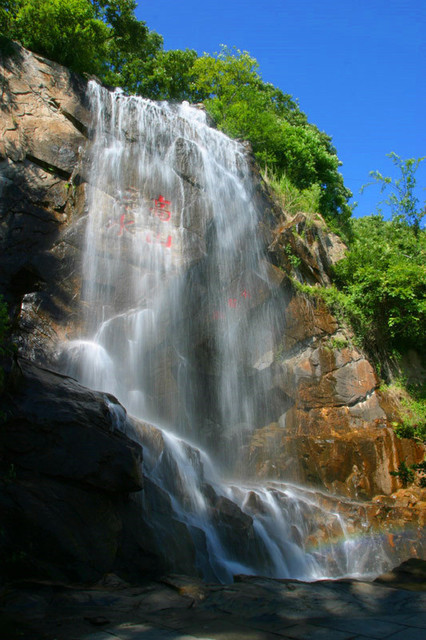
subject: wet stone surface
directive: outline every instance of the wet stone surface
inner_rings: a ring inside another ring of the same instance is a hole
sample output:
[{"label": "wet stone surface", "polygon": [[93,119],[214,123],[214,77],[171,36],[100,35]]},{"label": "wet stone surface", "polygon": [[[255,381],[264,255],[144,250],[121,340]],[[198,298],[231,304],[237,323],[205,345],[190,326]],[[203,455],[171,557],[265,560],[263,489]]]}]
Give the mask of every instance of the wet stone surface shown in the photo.
[{"label": "wet stone surface", "polygon": [[238,575],[234,584],[226,585],[204,584],[197,579],[174,575],[164,577],[161,581],[132,586],[111,575],[93,587],[69,587],[44,583],[2,587],[0,595],[3,613],[0,618],[0,640],[19,638],[31,640],[166,640],[225,640],[321,639],[350,640],[390,638],[394,640],[424,638],[426,633],[426,597],[424,581],[416,581],[418,592],[398,588],[397,579],[390,588],[377,583],[349,581],[306,583],[290,580],[276,580]]}]

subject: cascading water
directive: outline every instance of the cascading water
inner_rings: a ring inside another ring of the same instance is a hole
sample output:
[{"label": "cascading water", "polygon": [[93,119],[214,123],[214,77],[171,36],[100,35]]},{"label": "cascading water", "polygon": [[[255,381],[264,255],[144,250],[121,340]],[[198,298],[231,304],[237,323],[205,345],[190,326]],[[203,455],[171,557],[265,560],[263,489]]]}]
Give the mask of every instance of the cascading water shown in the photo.
[{"label": "cascading water", "polygon": [[[327,576],[358,575],[380,571],[387,561],[373,541],[362,553],[346,534],[344,520],[321,494],[276,482],[261,487],[239,482],[225,483],[219,478],[235,474],[236,453],[259,424],[267,424],[269,411],[279,411],[268,396],[273,348],[277,337],[282,300],[263,250],[251,177],[244,147],[208,126],[203,111],[186,104],[175,106],[109,92],[91,81],[90,98],[96,123],[91,156],[91,175],[88,188],[88,216],[82,297],[85,332],[83,338],[63,345],[62,359],[66,372],[88,386],[113,394],[133,416],[157,426],[153,428],[117,415],[116,425],[127,430],[144,445],[144,473],[169,496],[175,519],[185,525],[196,546],[198,568],[205,577],[227,581],[238,571],[312,580]],[[323,550],[318,544],[318,530],[325,542]]]}]

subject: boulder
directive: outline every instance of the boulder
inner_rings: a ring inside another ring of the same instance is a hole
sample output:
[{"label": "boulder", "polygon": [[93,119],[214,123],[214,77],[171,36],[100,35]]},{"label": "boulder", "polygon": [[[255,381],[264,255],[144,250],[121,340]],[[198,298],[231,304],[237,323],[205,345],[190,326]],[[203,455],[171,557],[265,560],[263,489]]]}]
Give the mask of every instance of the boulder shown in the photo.
[{"label": "boulder", "polygon": [[76,482],[110,492],[130,492],[142,489],[141,450],[137,444],[133,443],[117,428],[114,408],[119,407],[124,412],[117,400],[111,396],[88,390],[73,380],[20,359],[14,363],[6,390],[7,411],[0,435],[0,445],[5,459],[25,470],[34,473]]},{"label": "boulder", "polygon": [[125,419],[125,413],[113,396],[87,390],[73,380],[20,359],[15,361],[7,377],[6,387],[0,402],[2,421],[0,437],[1,480],[2,490],[0,494],[2,535],[1,540],[2,572],[8,575],[83,581],[98,579],[103,573],[112,569],[119,553],[128,493],[140,491],[143,487],[141,447],[122,433],[117,415]]}]

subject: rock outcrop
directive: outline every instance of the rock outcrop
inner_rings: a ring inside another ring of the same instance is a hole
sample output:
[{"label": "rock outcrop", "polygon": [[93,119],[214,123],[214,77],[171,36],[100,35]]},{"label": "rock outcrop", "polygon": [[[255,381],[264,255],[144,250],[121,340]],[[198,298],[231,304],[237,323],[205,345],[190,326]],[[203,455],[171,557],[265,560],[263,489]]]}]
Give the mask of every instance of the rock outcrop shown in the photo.
[{"label": "rock outcrop", "polygon": [[0,469],[1,552],[0,573],[9,578],[26,577],[64,581],[94,582],[113,570],[131,579],[175,568],[189,574],[197,574],[194,546],[185,525],[174,519],[169,496],[142,474],[142,447],[122,432],[127,419],[124,409],[112,395],[88,390],[72,379],[17,358],[7,376],[7,384],[1,398]]},{"label": "rock outcrop", "polygon": [[[266,353],[263,360],[271,371],[271,387],[287,396],[287,408],[274,420],[266,422],[257,429],[241,453],[238,465],[246,474],[264,478],[292,479],[305,484],[327,488],[331,492],[359,499],[367,499],[379,494],[390,494],[400,486],[399,481],[388,473],[405,460],[409,465],[423,460],[425,450],[423,445],[413,440],[396,438],[391,425],[396,416],[389,412],[390,405],[385,393],[378,391],[379,381],[371,363],[356,345],[352,332],[330,312],[320,295],[315,295],[315,286],[327,286],[330,282],[332,265],[345,254],[345,247],[338,237],[326,231],[326,226],[319,215],[309,216],[300,213],[277,225],[269,249],[271,260],[286,270],[280,286],[285,298],[280,338],[272,352]],[[306,293],[297,283],[310,284],[312,293]],[[418,500],[424,500],[423,491]]]},{"label": "rock outcrop", "polygon": [[388,494],[397,489],[399,483],[388,473],[404,459],[410,465],[423,459],[424,447],[413,440],[396,438],[377,391],[379,383],[372,366],[359,349],[354,346],[350,332],[341,327],[319,299],[313,299],[292,291],[285,312],[285,325],[282,342],[272,364],[274,386],[288,395],[291,407],[276,420],[263,426],[255,432],[243,455],[241,466],[260,477],[291,478],[304,483],[322,486],[336,493],[363,499],[382,493]]},{"label": "rock outcrop", "polygon": [[59,65],[32,53],[15,44],[1,54],[2,77],[1,81],[2,101],[0,123],[0,249],[1,256],[0,288],[19,326],[17,340],[26,355],[40,362],[47,362],[52,349],[73,322],[73,301],[81,286],[81,246],[84,235],[83,226],[78,223],[84,214],[85,205],[82,154],[87,140],[90,118],[85,99],[85,80]]}]

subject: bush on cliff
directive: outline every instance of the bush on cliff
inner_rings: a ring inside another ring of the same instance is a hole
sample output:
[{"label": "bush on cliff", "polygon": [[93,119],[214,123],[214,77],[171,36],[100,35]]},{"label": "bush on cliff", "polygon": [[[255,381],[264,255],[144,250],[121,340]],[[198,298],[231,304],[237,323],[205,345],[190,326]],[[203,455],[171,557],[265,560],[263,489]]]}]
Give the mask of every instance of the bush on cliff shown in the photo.
[{"label": "bush on cliff", "polygon": [[[421,225],[426,206],[420,203],[415,195],[416,179],[415,172],[423,158],[403,160],[393,153],[388,155],[400,170],[400,177],[394,180],[384,176],[377,171],[371,172],[372,177],[383,185],[383,190],[390,190],[390,194],[384,202],[379,204],[375,215],[350,220],[351,233],[346,257],[334,266],[334,286],[321,288],[295,283],[304,294],[322,297],[336,316],[342,320],[350,321],[357,339],[377,362],[390,363],[412,348],[420,354],[425,351],[426,343],[424,328],[426,321],[426,232]],[[384,220],[383,209],[390,216],[390,220]]]},{"label": "bush on cliff", "polygon": [[[346,307],[352,314],[355,328],[371,351],[392,351],[403,352],[410,348],[422,352],[426,346],[424,330],[426,315],[426,269],[425,265],[426,251],[426,235],[421,226],[425,208],[415,196],[416,178],[415,173],[423,158],[403,160],[394,153],[388,155],[399,170],[399,177],[393,180],[374,170],[370,175],[390,194],[383,203],[379,203],[377,215],[351,220],[352,238],[347,257],[335,265],[336,283],[346,297]],[[391,220],[384,220],[381,206],[385,204]]]},{"label": "bush on cliff", "polygon": [[145,60],[153,57],[162,47],[162,37],[156,33],[149,30],[144,23],[136,19],[134,12],[137,3],[132,0],[0,0],[0,33],[8,37],[18,40],[26,47],[76,71],[96,74],[107,83],[114,85],[124,84],[127,66],[132,64],[135,60]]},{"label": "bush on cliff", "polygon": [[375,345],[385,350],[405,351],[410,347],[421,351],[425,345],[424,331],[426,310],[425,302],[426,278],[425,262],[426,248],[425,231],[417,232],[408,224],[402,220],[386,221],[380,214],[352,221],[353,237],[347,257],[336,265],[335,271],[338,285],[346,296],[346,307],[351,313],[355,329],[370,349]]}]

